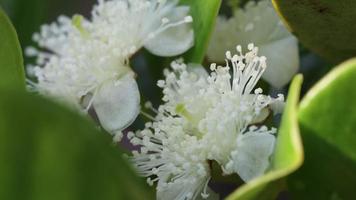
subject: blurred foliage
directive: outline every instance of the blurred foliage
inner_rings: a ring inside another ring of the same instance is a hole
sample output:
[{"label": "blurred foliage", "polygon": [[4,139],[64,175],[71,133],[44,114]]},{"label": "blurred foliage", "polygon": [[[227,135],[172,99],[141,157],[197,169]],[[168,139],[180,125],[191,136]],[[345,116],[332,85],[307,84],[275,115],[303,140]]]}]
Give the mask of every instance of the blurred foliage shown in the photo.
[{"label": "blurred foliage", "polygon": [[25,77],[23,63],[22,55],[22,51],[14,28],[6,15],[0,7],[0,38],[2,38],[0,45],[0,72],[1,76],[0,81],[0,87],[9,88],[20,88],[25,89]]},{"label": "blurred foliage", "polygon": [[5,10],[11,18],[18,33],[21,44],[25,47],[31,44],[31,39],[32,35],[35,31],[39,30],[40,25],[44,22],[48,13],[48,9],[47,5],[48,1],[44,0],[30,0],[32,1],[24,0],[0,0],[0,5],[3,5]]},{"label": "blurred foliage", "polygon": [[352,0],[335,1],[331,0],[273,0],[274,5],[290,29],[304,45],[311,49],[330,61],[337,63],[349,58],[356,56],[356,40],[355,36],[356,28],[355,24],[356,14],[356,1]]},{"label": "blurred foliage", "polygon": [[132,199],[140,200],[145,199],[154,199],[145,182],[137,177],[127,162],[122,157],[124,153],[113,144],[110,135],[97,130],[93,124],[81,116],[41,97],[22,92],[7,90],[1,90],[0,95],[0,183],[0,199],[13,200],[91,200],[103,199],[107,200]]},{"label": "blurred foliage", "polygon": [[353,199],[356,182],[356,147],[355,143],[356,139],[356,105],[355,107],[356,94],[354,86],[356,83],[356,58],[344,63],[337,67],[316,84],[307,94],[301,103],[299,114],[299,119],[301,131],[305,149],[305,163],[299,171],[288,180],[293,196],[297,199]]},{"label": "blurred foliage", "polygon": [[275,199],[279,192],[284,189],[284,178],[300,167],[303,161],[303,149],[300,136],[297,117],[297,112],[299,101],[301,87],[303,79],[302,75],[297,75],[292,82],[286,104],[281,124],[279,129],[275,153],[272,162],[272,168],[264,175],[255,179],[239,188],[226,199],[231,200],[270,200]]}]

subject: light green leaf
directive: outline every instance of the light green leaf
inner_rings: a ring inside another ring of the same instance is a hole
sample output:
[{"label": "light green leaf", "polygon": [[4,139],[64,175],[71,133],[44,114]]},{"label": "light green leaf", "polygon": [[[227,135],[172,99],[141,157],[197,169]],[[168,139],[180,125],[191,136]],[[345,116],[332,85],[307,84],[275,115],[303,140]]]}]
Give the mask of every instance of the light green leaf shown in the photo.
[{"label": "light green leaf", "polygon": [[286,105],[278,135],[275,154],[272,160],[272,165],[271,170],[264,175],[242,186],[233,193],[226,199],[231,200],[264,200],[275,199],[276,195],[283,189],[284,183],[284,177],[290,174],[300,167],[303,161],[303,149],[300,138],[297,117],[297,111],[301,86],[303,79],[301,75],[297,75],[294,79],[290,87]]},{"label": "light green leaf", "polygon": [[25,88],[25,79],[23,61],[21,48],[18,40],[16,32],[7,16],[0,7],[0,36],[1,40],[0,45],[0,87],[20,87]]},{"label": "light green leaf", "polygon": [[305,163],[294,175],[289,178],[288,184],[295,199],[328,199],[332,200],[351,199],[355,199],[356,171],[356,92],[355,88],[356,82],[356,59],[352,59],[338,66],[313,87],[302,100],[299,113],[299,120],[305,151]]},{"label": "light green leaf", "polygon": [[112,143],[110,135],[99,131],[95,128],[94,124],[63,107],[57,105],[37,96],[14,91],[6,93],[1,92],[0,107],[0,199],[13,200],[97,200],[131,200],[154,199],[153,195],[149,190],[143,180],[137,178],[130,166],[123,158],[122,151]]},{"label": "light green leaf", "polygon": [[215,25],[216,16],[218,15],[219,7],[220,9],[221,0],[181,0],[181,4],[189,5],[191,10],[191,14],[193,18],[193,23],[195,38],[195,43],[194,47],[185,54],[185,61],[188,63],[202,63],[204,57],[207,50],[211,35]]},{"label": "light green leaf", "polygon": [[346,59],[356,56],[356,39],[355,34],[356,30],[356,26],[354,26],[356,17],[356,1],[352,0],[344,0],[342,1],[332,0],[273,0],[274,6],[286,23],[285,23],[289,28],[305,46],[313,50],[322,56],[334,62],[340,62]]}]

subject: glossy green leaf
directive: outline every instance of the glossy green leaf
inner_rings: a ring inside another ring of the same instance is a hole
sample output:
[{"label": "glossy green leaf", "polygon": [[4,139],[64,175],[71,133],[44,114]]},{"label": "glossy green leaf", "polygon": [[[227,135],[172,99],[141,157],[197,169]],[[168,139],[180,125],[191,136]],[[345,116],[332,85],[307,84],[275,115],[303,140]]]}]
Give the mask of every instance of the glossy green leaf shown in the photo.
[{"label": "glossy green leaf", "polygon": [[123,158],[122,151],[112,143],[110,135],[99,131],[95,128],[94,124],[61,106],[42,98],[21,92],[13,92],[6,93],[0,92],[0,199],[13,200],[97,200],[131,200],[154,199],[145,182],[137,177],[129,165]]},{"label": "glossy green leaf", "polygon": [[301,86],[303,79],[301,75],[297,75],[294,79],[290,87],[286,105],[278,135],[276,146],[275,154],[272,160],[271,170],[264,175],[242,186],[233,193],[226,199],[231,200],[270,200],[275,199],[276,195],[283,189],[285,177],[293,172],[300,167],[303,161],[303,150],[299,133],[299,130],[297,118],[297,111]]},{"label": "glossy green leaf", "polygon": [[352,0],[344,0],[340,1],[334,0],[273,0],[274,5],[290,29],[305,46],[313,50],[322,56],[334,62],[340,62],[346,59],[356,56],[356,39],[355,34],[356,30],[356,26],[354,26],[356,17],[356,1]]},{"label": "glossy green leaf", "polygon": [[305,150],[305,163],[294,175],[289,178],[288,184],[295,199],[328,199],[332,200],[355,199],[356,173],[356,92],[355,88],[356,82],[356,58],[342,64],[333,70],[313,87],[307,94],[302,101],[300,107],[299,116],[300,128]]},{"label": "glossy green leaf", "polygon": [[17,36],[16,32],[8,18],[0,7],[0,36],[1,40],[0,45],[0,87],[25,87],[25,81],[23,61],[21,49]]},{"label": "glossy green leaf", "polygon": [[185,61],[188,63],[202,63],[204,57],[207,50],[211,35],[215,25],[216,16],[218,15],[219,7],[220,9],[221,0],[181,0],[181,4],[189,5],[191,10],[191,14],[193,18],[193,23],[195,38],[195,43],[194,47],[185,54]]}]

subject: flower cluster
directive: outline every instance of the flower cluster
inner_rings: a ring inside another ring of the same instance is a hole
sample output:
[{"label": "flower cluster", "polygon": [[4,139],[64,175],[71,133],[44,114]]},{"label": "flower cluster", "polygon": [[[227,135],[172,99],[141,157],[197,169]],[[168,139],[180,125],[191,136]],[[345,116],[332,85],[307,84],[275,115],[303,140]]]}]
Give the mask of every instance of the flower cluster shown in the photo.
[{"label": "flower cluster", "polygon": [[172,62],[173,71],[165,70],[165,80],[158,81],[158,86],[163,89],[165,103],[156,110],[152,108],[157,114],[152,118],[154,122],[147,123],[145,129],[136,133],[130,132],[128,136],[133,144],[140,146],[140,151],[134,151],[132,159],[141,174],[147,177],[150,184],[157,181],[157,199],[194,199],[200,195],[204,198],[209,197],[207,185],[210,179],[210,170],[209,161],[213,160],[221,165],[224,174],[238,173],[243,180],[248,181],[263,174],[269,168],[269,157],[273,154],[276,129],[256,125],[268,117],[270,111],[279,112],[284,100],[282,94],[275,98],[263,95],[261,88],[254,89],[256,85],[266,68],[266,58],[257,56],[258,48],[249,43],[247,53],[243,55],[241,46],[237,46],[237,54],[226,53],[226,66],[220,66],[212,64],[210,68],[212,72],[208,74],[203,68],[189,68],[180,61]]},{"label": "flower cluster", "polygon": [[262,77],[274,87],[281,88],[290,81],[297,71],[299,66],[299,55],[297,39],[286,29],[271,4],[270,0],[262,0],[257,3],[254,1],[250,1],[245,5],[244,9],[234,9],[232,18],[227,18],[224,16],[218,16],[215,29],[213,33],[212,38],[207,54],[210,61],[221,63],[225,62],[225,57],[224,52],[228,50],[233,50],[236,43],[244,46],[249,43],[253,43],[260,48],[260,53],[268,58],[268,68]]},{"label": "flower cluster", "polygon": [[[141,113],[151,119],[141,131],[129,132],[128,137],[133,145],[140,149],[133,152],[131,160],[141,175],[147,177],[147,181],[150,185],[157,184],[157,199],[169,199],[182,200],[213,197],[213,192],[208,186],[211,176],[211,161],[219,164],[224,175],[237,174],[247,182],[265,173],[269,167],[269,160],[273,153],[276,137],[276,128],[261,125],[270,115],[279,113],[283,110],[284,98],[281,94],[275,98],[262,94],[262,89],[255,86],[262,76],[275,87],[280,87],[289,81],[298,64],[296,39],[287,32],[268,2],[265,0],[258,3],[248,3],[244,10],[240,9],[236,11],[231,19],[219,18],[207,55],[208,59],[224,64],[211,64],[209,73],[201,66],[194,64],[184,64],[183,60],[177,60],[171,63],[172,70],[164,70],[165,79],[158,81],[157,85],[163,89],[163,103],[157,110],[150,104],[145,105],[154,112],[154,116],[143,111]],[[140,95],[134,73],[130,67],[130,58],[143,47],[153,54],[160,56],[173,56],[182,54],[194,45],[194,33],[191,26],[192,18],[188,13],[190,7],[177,5],[179,0],[99,0],[92,11],[90,20],[78,14],[71,18],[61,15],[55,23],[41,26],[41,31],[32,37],[39,47],[29,47],[25,53],[36,58],[35,64],[28,67],[28,73],[35,78],[35,82],[29,81],[30,85],[41,94],[53,97],[59,101],[64,102],[85,113],[92,109],[97,116],[103,128],[114,135],[116,139],[121,139],[122,135],[121,131],[133,122],[140,112]],[[227,50],[225,55],[219,53],[232,48],[236,48],[236,55]],[[268,57],[258,56],[259,51]],[[268,64],[272,66],[271,70],[266,70]],[[232,47],[235,43],[243,46]],[[257,43],[258,48],[250,42]]]},{"label": "flower cluster", "polygon": [[26,50],[27,56],[36,56],[36,65],[28,67],[29,73],[37,79],[36,83],[30,82],[33,88],[43,94],[54,97],[62,102],[66,102],[80,110],[88,111],[92,107],[95,111],[101,124],[106,130],[114,134],[118,134],[134,120],[140,111],[140,96],[134,74],[129,65],[129,58],[143,46],[154,54],[162,56],[178,55],[190,48],[193,44],[194,33],[191,27],[192,18],[188,15],[189,7],[177,5],[177,0],[170,1],[158,0],[99,0],[98,4],[93,7],[91,19],[86,19],[82,16],[76,14],[72,19],[61,15],[57,21],[49,25],[43,25],[40,33],[34,34],[33,38],[38,44],[40,49],[31,47]]}]

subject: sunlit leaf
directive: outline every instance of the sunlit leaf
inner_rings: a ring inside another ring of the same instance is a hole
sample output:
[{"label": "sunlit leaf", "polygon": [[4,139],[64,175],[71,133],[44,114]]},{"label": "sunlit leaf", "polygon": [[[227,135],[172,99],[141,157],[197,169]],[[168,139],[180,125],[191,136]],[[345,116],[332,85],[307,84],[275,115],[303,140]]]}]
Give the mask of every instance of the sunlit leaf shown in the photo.
[{"label": "sunlit leaf", "polygon": [[297,199],[328,199],[332,200],[349,199],[354,199],[355,195],[356,175],[356,94],[355,86],[356,82],[356,59],[353,59],[338,66],[314,86],[307,94],[300,104],[299,118],[301,133],[303,140],[305,151],[305,163],[294,175],[289,178],[288,184],[294,198]]}]

